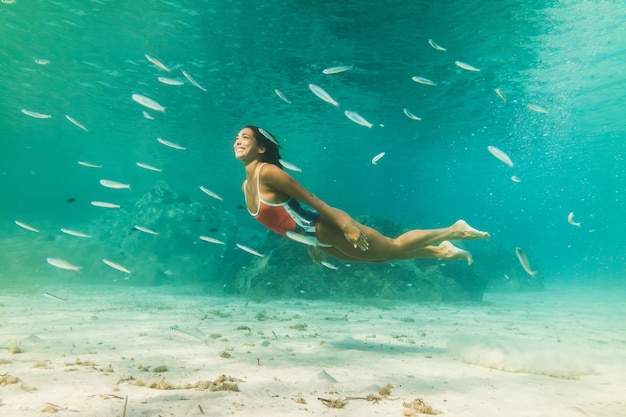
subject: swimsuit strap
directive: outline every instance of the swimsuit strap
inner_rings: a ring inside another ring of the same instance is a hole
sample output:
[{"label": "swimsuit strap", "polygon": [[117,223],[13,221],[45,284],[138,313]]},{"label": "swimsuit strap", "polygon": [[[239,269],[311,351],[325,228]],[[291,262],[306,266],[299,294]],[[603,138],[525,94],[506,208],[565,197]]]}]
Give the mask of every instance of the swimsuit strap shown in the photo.
[{"label": "swimsuit strap", "polygon": [[247,179],[245,180],[244,189],[244,196],[246,203],[246,207],[249,213],[254,217],[256,217],[260,212],[261,199],[259,189],[259,178],[260,170],[265,163],[264,163],[257,167],[256,173],[257,179],[256,178],[257,194],[258,200],[256,212],[255,213],[251,212],[249,208],[247,203],[248,203],[247,193],[246,191]]},{"label": "swimsuit strap", "polygon": [[261,168],[267,163],[263,163],[257,168],[256,173],[257,179],[256,177],[257,194],[259,202],[259,206],[260,206],[261,198],[260,193],[260,189],[259,185],[260,181],[260,172]]}]

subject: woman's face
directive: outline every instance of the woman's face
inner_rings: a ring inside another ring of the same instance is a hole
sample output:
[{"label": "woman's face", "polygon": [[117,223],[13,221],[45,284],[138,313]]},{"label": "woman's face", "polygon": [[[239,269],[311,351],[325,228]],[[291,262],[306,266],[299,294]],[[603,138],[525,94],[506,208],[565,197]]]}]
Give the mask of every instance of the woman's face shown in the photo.
[{"label": "woman's face", "polygon": [[238,133],[236,137],[233,145],[236,158],[243,161],[252,160],[256,159],[263,150],[257,146],[257,142],[254,136],[252,129],[248,128],[244,128]]}]

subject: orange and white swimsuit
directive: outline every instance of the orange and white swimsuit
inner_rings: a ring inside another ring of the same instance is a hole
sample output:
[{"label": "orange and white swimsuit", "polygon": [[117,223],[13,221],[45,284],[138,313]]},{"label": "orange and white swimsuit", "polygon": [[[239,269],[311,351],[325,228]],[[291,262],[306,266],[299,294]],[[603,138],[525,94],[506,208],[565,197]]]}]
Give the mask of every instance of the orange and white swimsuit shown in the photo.
[{"label": "orange and white swimsuit", "polygon": [[[260,170],[265,163],[257,167],[256,180],[257,184],[258,203],[256,212],[248,211],[256,220],[269,229],[284,236],[308,245],[328,247],[331,246],[320,243],[317,239],[317,225],[319,220],[320,214],[313,210],[305,210],[296,199],[290,198],[284,202],[280,203],[270,203],[262,199],[259,190],[259,184]],[[247,197],[244,186],[244,194],[247,204]]]}]

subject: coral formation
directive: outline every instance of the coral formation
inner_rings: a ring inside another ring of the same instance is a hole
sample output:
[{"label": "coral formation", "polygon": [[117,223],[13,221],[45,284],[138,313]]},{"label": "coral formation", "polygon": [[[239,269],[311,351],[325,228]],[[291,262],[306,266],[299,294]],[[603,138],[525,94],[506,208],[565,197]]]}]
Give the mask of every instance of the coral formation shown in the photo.
[{"label": "coral formation", "polygon": [[16,384],[20,382],[20,378],[13,376],[9,374],[3,374],[5,375],[0,375],[0,386],[4,386],[9,385]]},{"label": "coral formation", "polygon": [[436,415],[442,413],[439,411],[434,409],[429,405],[421,398],[417,398],[410,403],[404,402],[401,404],[405,407],[404,414],[406,416],[413,416],[417,414],[423,414]]}]

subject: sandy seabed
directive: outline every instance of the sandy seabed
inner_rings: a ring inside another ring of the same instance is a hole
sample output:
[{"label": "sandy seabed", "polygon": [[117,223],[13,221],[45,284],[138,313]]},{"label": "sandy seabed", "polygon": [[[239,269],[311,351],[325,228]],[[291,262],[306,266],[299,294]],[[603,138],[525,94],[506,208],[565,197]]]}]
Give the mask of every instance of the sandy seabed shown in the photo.
[{"label": "sandy seabed", "polygon": [[[418,304],[382,302],[375,306],[321,301],[295,300],[256,302],[239,298],[222,298],[178,288],[104,287],[46,288],[26,294],[5,289],[0,296],[0,416],[41,416],[47,414],[97,416],[312,416],[408,416],[428,413],[449,416],[569,416],[626,417],[626,291],[587,288],[549,287],[543,292],[515,294],[487,294],[481,304]],[[66,300],[50,299],[46,291]]]}]

